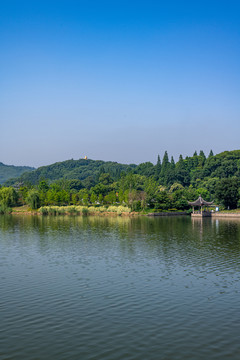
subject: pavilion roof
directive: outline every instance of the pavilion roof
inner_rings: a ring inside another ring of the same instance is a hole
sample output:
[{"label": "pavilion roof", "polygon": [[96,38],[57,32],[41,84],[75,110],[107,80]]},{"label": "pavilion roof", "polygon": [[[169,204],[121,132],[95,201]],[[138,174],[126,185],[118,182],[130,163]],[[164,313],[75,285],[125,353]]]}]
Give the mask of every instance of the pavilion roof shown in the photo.
[{"label": "pavilion roof", "polygon": [[199,197],[196,201],[192,202],[189,202],[188,200],[188,204],[192,206],[201,206],[205,205],[208,206],[213,204],[213,200],[212,202],[208,202],[204,200],[200,195]]}]

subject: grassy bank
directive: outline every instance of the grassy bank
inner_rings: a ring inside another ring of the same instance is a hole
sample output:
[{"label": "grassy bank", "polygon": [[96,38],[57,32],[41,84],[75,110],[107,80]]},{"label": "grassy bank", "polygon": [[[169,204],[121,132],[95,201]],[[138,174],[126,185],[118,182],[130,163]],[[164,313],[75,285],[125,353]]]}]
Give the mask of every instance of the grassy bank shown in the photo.
[{"label": "grassy bank", "polygon": [[100,215],[104,216],[109,215],[124,216],[130,216],[139,214],[135,212],[131,212],[130,208],[126,206],[107,206],[109,207],[103,206],[95,207],[91,206],[87,207],[88,206],[45,206],[40,208],[36,210],[33,210],[26,205],[24,206],[12,208],[12,214],[28,214],[51,215],[83,215],[81,216],[88,215]]},{"label": "grassy bank", "polygon": [[83,206],[75,206],[71,205],[73,206],[46,206],[42,207],[39,209],[39,213],[43,215],[101,215],[105,214],[126,215],[130,215],[132,210],[128,207],[122,206],[111,206],[107,207],[103,206],[97,207],[89,206],[91,207]]},{"label": "grassy bank", "polygon": [[[124,206],[101,206],[97,207],[91,206],[73,206],[75,205],[67,206],[45,206],[35,210],[31,209],[27,204],[23,206],[8,208],[4,213],[21,214],[44,215],[55,215],[53,216],[62,215],[79,215],[83,216],[88,215],[111,216],[126,216],[143,215],[148,216],[171,215],[182,215],[191,213],[191,208],[187,211],[178,211],[175,209],[164,210],[158,209],[151,209],[145,210],[138,212],[131,211],[131,208]],[[233,210],[221,210],[218,214],[235,214],[240,216],[240,209]]]}]

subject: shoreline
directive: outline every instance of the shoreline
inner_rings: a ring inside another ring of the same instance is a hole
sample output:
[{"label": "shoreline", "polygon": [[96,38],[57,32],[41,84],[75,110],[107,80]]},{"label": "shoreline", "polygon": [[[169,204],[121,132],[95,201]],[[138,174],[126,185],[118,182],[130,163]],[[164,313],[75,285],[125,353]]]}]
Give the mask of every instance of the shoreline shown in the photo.
[{"label": "shoreline", "polygon": [[228,218],[232,217],[233,218],[240,218],[240,213],[232,213],[228,212],[230,213],[215,213],[210,216],[213,218],[224,218],[222,217]]},{"label": "shoreline", "polygon": [[[55,206],[49,207],[50,213],[44,213],[39,210],[41,209],[32,210],[26,205],[18,207],[14,207],[12,210],[11,215],[22,215],[45,216],[90,216],[111,217],[115,217],[119,216],[128,217],[144,216],[148,217],[179,216],[188,216],[192,215],[187,211],[171,212],[168,211],[164,212],[157,212],[147,213],[132,211],[120,211],[122,212],[114,211],[95,211],[91,208],[90,210],[86,207],[84,212],[83,209],[79,211],[70,206],[70,208],[66,207],[65,211],[59,211],[64,208]],[[240,218],[240,212],[231,212],[231,209],[229,212],[225,211],[211,214],[211,218],[217,219],[218,218]],[[70,210],[74,209],[74,211]]]},{"label": "shoreline", "polygon": [[78,216],[91,216],[108,217],[106,216],[112,217],[110,216],[116,217],[120,216],[125,217],[131,217],[143,215],[145,214],[133,213],[125,213],[119,214],[112,212],[94,213],[86,214],[72,214],[68,213],[62,214],[47,214],[47,215],[34,211],[20,212],[14,211],[9,215],[24,215],[43,216],[56,216],[54,217],[63,216],[73,216],[71,217]]},{"label": "shoreline", "polygon": [[[41,212],[40,208],[36,210],[32,210],[26,205],[18,207],[14,207],[12,210],[11,215],[23,215],[46,216],[96,216],[105,217],[112,216],[114,217],[119,216],[128,217],[145,216],[149,217],[170,216],[187,216],[191,215],[187,212],[183,211],[175,212],[177,211],[171,212],[167,211],[163,212],[148,213],[132,211],[120,211],[122,212],[114,211],[94,211],[91,207],[90,211],[87,207],[79,211],[73,208],[75,206],[66,207],[66,209],[62,209],[65,207],[51,206],[48,207],[49,212],[45,213]],[[70,210],[74,209],[74,211]]]},{"label": "shoreline", "polygon": [[144,214],[136,212],[124,212],[119,213],[115,211],[101,211],[103,212],[95,211],[96,212],[92,211],[86,213],[77,211],[73,212],[68,211],[67,206],[66,208],[66,212],[61,212],[63,213],[57,212],[60,209],[56,206],[49,207],[49,208],[54,210],[53,214],[52,212],[47,214],[41,213],[40,209],[35,210],[31,210],[28,206],[23,206],[21,207],[14,207],[11,212],[10,215],[24,215],[45,216],[100,216],[104,217],[109,216],[122,216],[127,217],[125,216],[131,217],[135,216],[144,215]]}]

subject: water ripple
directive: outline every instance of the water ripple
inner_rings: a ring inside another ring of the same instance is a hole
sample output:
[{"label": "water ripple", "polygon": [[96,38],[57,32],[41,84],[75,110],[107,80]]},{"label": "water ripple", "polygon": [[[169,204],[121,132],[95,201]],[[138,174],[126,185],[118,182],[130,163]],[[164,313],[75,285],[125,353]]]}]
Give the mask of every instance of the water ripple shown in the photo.
[{"label": "water ripple", "polygon": [[240,330],[239,312],[240,268],[240,225],[236,223],[217,222],[193,223],[190,218],[139,219],[59,218],[0,217],[0,267],[1,271],[0,290],[0,359],[29,360],[64,360],[68,359],[141,360],[224,359],[239,360],[240,350],[238,335]]}]

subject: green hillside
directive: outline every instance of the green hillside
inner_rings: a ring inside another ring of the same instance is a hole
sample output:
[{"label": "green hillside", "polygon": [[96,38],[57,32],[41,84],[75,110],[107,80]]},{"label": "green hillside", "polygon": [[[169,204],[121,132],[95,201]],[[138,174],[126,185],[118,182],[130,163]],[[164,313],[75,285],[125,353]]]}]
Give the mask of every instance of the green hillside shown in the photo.
[{"label": "green hillside", "polygon": [[72,180],[70,179],[87,180],[85,179],[96,181],[101,173],[109,173],[113,179],[119,179],[121,172],[125,172],[136,169],[136,165],[128,165],[120,164],[116,162],[106,162],[98,160],[90,160],[81,159],[77,160],[69,160],[52,164],[52,165],[40,167],[30,173],[25,173],[16,179],[9,180],[6,184],[11,185],[18,182],[30,183],[34,185],[38,183],[41,179],[45,179],[51,182],[61,179]]},{"label": "green hillside", "polygon": [[[88,187],[97,183],[99,176],[103,173],[109,173],[113,180],[118,180],[122,173],[132,172],[132,173],[154,178],[158,183],[168,187],[177,182],[183,186],[204,184],[212,178],[216,179],[234,177],[232,176],[240,177],[240,150],[226,151],[214,156],[212,152],[206,157],[202,150],[198,155],[195,151],[193,156],[184,158],[181,155],[176,163],[172,157],[170,160],[166,151],[161,162],[159,157],[156,166],[150,162],[146,162],[138,165],[133,164],[129,165],[108,161],[92,160],[88,159],[70,160],[55,163],[51,165],[41,167],[30,172],[22,172],[33,168],[8,166],[4,165],[5,172],[4,173],[5,179],[13,178],[5,183],[9,186],[19,182],[36,185],[40,180],[45,179],[51,183],[61,179],[72,180],[74,179],[83,181],[84,186]],[[16,173],[19,168],[22,174]],[[1,181],[3,184],[4,180],[2,177]],[[11,173],[10,168],[13,168]],[[12,171],[16,169],[15,173]]]},{"label": "green hillside", "polygon": [[95,206],[126,205],[134,211],[154,209],[168,211],[172,209],[179,210],[189,210],[188,201],[193,201],[201,194],[206,201],[213,201],[226,209],[234,209],[240,206],[240,150],[223,152],[214,156],[212,150],[207,157],[203,151],[195,152],[193,156],[184,158],[180,155],[176,164],[172,156],[170,160],[166,151],[161,162],[159,155],[155,165],[150,162],[142,163],[138,165],[126,165],[117,163],[82,159],[65,161],[42,167],[32,171],[23,173],[20,177],[8,180],[5,185],[11,187],[1,187],[0,192],[0,204],[4,213],[10,206],[28,203],[34,209],[44,206],[63,206],[68,205]]},{"label": "green hillside", "polygon": [[1,162],[0,163],[0,184],[2,184],[8,180],[8,179],[13,178],[19,177],[21,174],[34,170],[34,167],[22,166],[6,165]]}]

